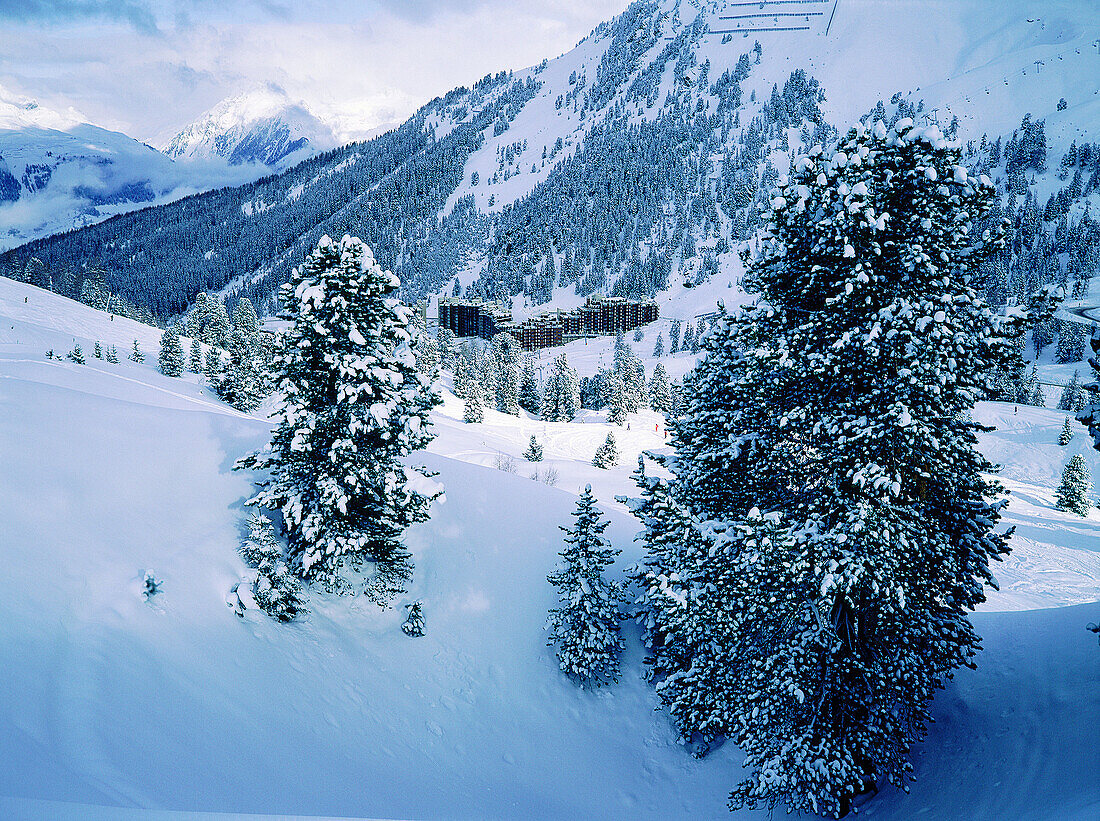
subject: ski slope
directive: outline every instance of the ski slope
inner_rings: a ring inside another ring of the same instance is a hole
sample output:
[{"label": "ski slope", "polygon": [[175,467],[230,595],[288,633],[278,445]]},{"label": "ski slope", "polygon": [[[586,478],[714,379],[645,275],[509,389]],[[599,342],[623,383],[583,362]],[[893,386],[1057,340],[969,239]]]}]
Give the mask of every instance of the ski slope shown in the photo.
[{"label": "ski slope", "polygon": [[[421,461],[439,473],[448,495],[429,521],[407,531],[417,568],[410,592],[387,611],[363,602],[312,594],[310,616],[286,627],[252,612],[241,621],[225,606],[225,595],[245,569],[236,554],[251,480],[231,469],[236,457],[266,442],[271,426],[262,414],[238,414],[190,378],[166,379],[154,369],[159,332],[26,285],[0,278],[0,579],[0,658],[5,694],[0,711],[0,815],[6,818],[174,819],[198,813],[391,818],[723,818],[726,794],[739,777],[741,754],[729,743],[700,762],[684,752],[641,675],[641,649],[631,624],[622,682],[608,691],[581,692],[559,674],[542,626],[554,595],[547,582],[580,484],[591,481],[612,522],[607,535],[623,552],[615,571],[637,558],[636,524],[611,498],[629,489],[634,454],[663,443],[648,414],[631,417],[631,431],[613,428],[624,454],[619,468],[600,472],[587,462],[609,428],[596,413],[570,425],[488,414],[484,425],[463,425],[460,404],[450,395],[435,415],[438,437]],[[1100,784],[1095,776],[1095,729],[1100,723],[1100,649],[1083,625],[1100,617],[1100,514],[1081,519],[1056,512],[1050,502],[1062,463],[1073,451],[1085,454],[1095,475],[1100,465],[1081,428],[1067,449],[1055,446],[1062,413],[987,403],[977,415],[1000,428],[981,445],[1005,466],[1003,478],[1013,495],[1007,522],[1020,526],[1013,557],[996,571],[1003,588],[974,619],[986,645],[976,671],[963,670],[935,702],[936,724],[915,755],[918,780],[909,796],[887,787],[862,811],[869,818],[1094,819],[1100,811]],[[44,359],[47,346],[63,354],[77,339],[88,353],[96,338],[125,352],[136,337],[149,358],[145,364],[70,363]],[[555,488],[527,478],[531,465],[519,458],[532,432],[545,441],[547,461],[561,474]],[[404,602],[423,599],[427,635],[414,641],[400,632]],[[163,582],[163,592],[146,604],[139,592],[145,570]],[[498,452],[516,457],[516,475],[490,467]]]}]

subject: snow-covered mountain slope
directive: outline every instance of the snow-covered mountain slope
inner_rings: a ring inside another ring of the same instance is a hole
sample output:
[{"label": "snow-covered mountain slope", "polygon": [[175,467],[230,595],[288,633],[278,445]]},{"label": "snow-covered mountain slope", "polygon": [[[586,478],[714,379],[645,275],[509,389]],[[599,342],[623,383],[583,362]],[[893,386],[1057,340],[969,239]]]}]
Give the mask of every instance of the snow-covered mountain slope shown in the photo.
[{"label": "snow-covered mountain slope", "polygon": [[[89,235],[27,246],[19,257],[37,256],[53,268],[85,265],[94,247],[118,289],[159,313],[175,312],[202,287],[240,289],[261,307],[320,235],[360,234],[401,277],[408,300],[452,290],[456,283],[474,295],[513,300],[517,313],[576,304],[591,292],[658,296],[663,315],[686,319],[741,300],[737,246],[757,232],[769,188],[807,142],[826,141],[883,102],[882,117],[904,107],[951,130],[956,115],[961,139],[1008,137],[1026,114],[1045,123],[1052,164],[1076,141],[1097,141],[1100,131],[1100,91],[1095,87],[1100,29],[1091,0],[952,0],[765,2],[638,0],[565,54],[520,72],[494,74],[425,105],[390,138],[350,148],[246,190],[212,192],[203,200],[94,227]],[[224,129],[211,118],[194,136],[202,146],[250,119],[229,104]],[[214,248],[205,226],[230,225]],[[158,297],[169,282],[178,296],[166,307]]]},{"label": "snow-covered mountain slope", "polygon": [[[580,483],[591,481],[611,520],[608,536],[623,551],[616,573],[639,556],[631,538],[639,527],[610,497],[628,488],[636,449],[662,444],[648,414],[631,418],[631,431],[615,427],[625,453],[620,467],[600,472],[586,463],[608,426],[595,414],[581,423],[552,425],[488,413],[484,426],[463,425],[452,397],[435,415],[438,437],[422,461],[439,472],[448,499],[407,535],[417,563],[412,587],[394,610],[314,593],[308,618],[290,625],[232,615],[223,597],[245,569],[236,554],[250,478],[231,470],[236,457],[268,440],[270,422],[226,407],[192,378],[167,379],[146,364],[46,361],[42,352],[101,341],[125,351],[135,338],[148,355],[156,351],[158,331],[0,277],[0,522],[0,667],[6,674],[0,710],[0,814],[7,818],[130,818],[137,807],[160,819],[169,811],[421,818],[726,818],[725,794],[740,777],[740,753],[729,744],[698,761],[680,747],[642,674],[638,640],[631,626],[622,682],[598,693],[578,690],[558,672],[542,626],[554,594],[547,582]],[[1002,589],[974,619],[985,646],[976,671],[962,670],[935,702],[936,725],[915,752],[917,782],[908,796],[886,787],[860,814],[871,818],[1092,819],[1100,808],[1093,749],[1100,712],[1095,638],[1083,625],[1100,617],[1100,513],[1074,519],[1051,509],[1052,486],[1068,453],[1082,451],[1095,474],[1100,462],[1080,427],[1069,451],[1054,445],[1062,413],[984,403],[980,417],[1001,427],[983,440],[1013,493],[1008,522],[1021,526],[1013,556],[997,573]],[[560,471],[557,488],[530,480],[520,454],[532,432],[546,439],[546,465]],[[423,600],[427,635],[412,640],[401,633],[402,602]],[[570,358],[590,372],[608,352],[597,345],[571,347]],[[162,592],[146,604],[139,591],[145,570],[163,582]],[[500,453],[516,457],[518,474],[489,467]]]},{"label": "snow-covered mountain slope", "polygon": [[257,163],[272,167],[284,168],[313,154],[336,146],[336,138],[331,128],[312,113],[304,102],[291,100],[280,88],[266,86],[223,100],[183,129],[165,145],[163,151],[169,157],[185,160],[221,158],[231,165]]},{"label": "snow-covered mountain slope", "polygon": [[0,87],[0,250],[13,247],[34,238],[89,225],[119,213],[172,200],[219,185],[237,184],[260,175],[261,169],[226,169],[225,164],[182,167],[155,149],[128,136],[81,121],[79,113],[51,111]]}]

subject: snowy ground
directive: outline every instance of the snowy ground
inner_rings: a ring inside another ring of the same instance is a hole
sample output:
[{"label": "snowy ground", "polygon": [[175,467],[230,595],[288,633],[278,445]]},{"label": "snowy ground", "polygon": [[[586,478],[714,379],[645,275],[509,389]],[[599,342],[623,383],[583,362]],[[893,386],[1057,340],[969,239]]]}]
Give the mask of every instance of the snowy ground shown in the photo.
[{"label": "snowy ground", "polygon": [[[154,370],[159,332],[0,278],[0,579],[0,659],[5,695],[0,707],[0,811],[4,818],[174,818],[195,812],[395,818],[725,818],[725,795],[739,778],[740,753],[729,744],[701,762],[684,753],[641,676],[640,649],[632,631],[622,682],[609,692],[580,692],[558,673],[542,627],[553,593],[547,582],[579,486],[590,481],[609,513],[611,541],[625,551],[617,567],[636,559],[635,524],[611,499],[628,490],[637,451],[663,444],[659,421],[646,413],[631,419],[631,431],[614,427],[624,458],[611,472],[591,468],[590,457],[609,429],[595,414],[579,424],[551,424],[490,414],[482,426],[463,425],[453,396],[436,415],[439,437],[423,459],[447,486],[447,502],[407,535],[418,565],[410,594],[386,612],[366,603],[313,596],[309,618],[289,626],[232,616],[223,599],[244,568],[235,554],[250,477],[230,470],[236,457],[267,440],[270,424],[261,416],[235,413],[191,379],[167,379]],[[1053,489],[1069,454],[1083,452],[1095,474],[1100,466],[1081,426],[1067,449],[1055,444],[1063,413],[988,403],[978,416],[1000,429],[982,440],[1013,495],[1007,523],[1018,525],[1014,554],[997,573],[1002,589],[974,619],[986,643],[976,671],[962,671],[936,702],[937,723],[915,756],[919,780],[908,797],[888,787],[864,811],[870,818],[1089,819],[1100,813],[1100,784],[1095,776],[1095,728],[1100,724],[1099,647],[1083,625],[1100,617],[1100,516],[1070,517],[1052,509]],[[76,337],[88,355],[96,338],[126,351],[136,337],[150,358],[144,365],[47,361],[45,348],[65,353]],[[533,467],[519,456],[534,432],[560,476],[554,488],[527,478]],[[428,635],[413,641],[400,632],[403,602],[423,598]],[[147,605],[138,590],[146,569],[163,582],[163,592]],[[491,467],[498,452],[516,457],[515,476]]]}]

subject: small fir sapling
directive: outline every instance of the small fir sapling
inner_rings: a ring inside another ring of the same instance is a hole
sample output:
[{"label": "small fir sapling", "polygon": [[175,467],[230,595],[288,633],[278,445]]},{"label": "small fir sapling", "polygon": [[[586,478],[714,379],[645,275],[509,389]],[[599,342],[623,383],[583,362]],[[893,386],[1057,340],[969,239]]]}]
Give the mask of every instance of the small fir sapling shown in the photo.
[{"label": "small fir sapling", "polygon": [[530,438],[528,449],[522,454],[527,461],[534,462],[539,462],[543,460],[543,449],[540,443],[536,439],[533,434]]},{"label": "small fir sapling", "polygon": [[1066,418],[1059,436],[1058,442],[1059,446],[1065,446],[1070,442],[1073,436],[1069,417]]},{"label": "small fir sapling", "polygon": [[406,605],[408,612],[406,620],[402,625],[402,630],[407,636],[414,637],[422,637],[424,634],[424,621],[422,611],[422,602],[417,601],[410,604]]},{"label": "small fir sapling", "polygon": [[594,456],[593,463],[596,468],[607,469],[618,464],[618,458],[619,454],[613,433],[609,432],[604,443],[599,446]]},{"label": "small fir sapling", "polygon": [[161,592],[162,582],[156,579],[152,572],[147,570],[144,574],[142,585],[142,595],[145,601],[149,601],[153,597]]}]

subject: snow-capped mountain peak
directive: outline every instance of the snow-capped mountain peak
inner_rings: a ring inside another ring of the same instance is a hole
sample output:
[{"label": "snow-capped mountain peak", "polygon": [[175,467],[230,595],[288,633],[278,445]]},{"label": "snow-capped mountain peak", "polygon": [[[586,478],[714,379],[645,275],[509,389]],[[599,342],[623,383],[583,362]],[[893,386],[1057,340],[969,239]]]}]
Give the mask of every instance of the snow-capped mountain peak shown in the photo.
[{"label": "snow-capped mountain peak", "polygon": [[252,163],[284,167],[312,153],[335,146],[336,139],[331,128],[319,119],[304,102],[291,99],[283,90],[272,84],[223,100],[178,133],[162,150],[167,156],[180,160],[221,158],[233,165]]},{"label": "snow-capped mountain peak", "polygon": [[23,96],[0,84],[0,130],[11,130],[31,127],[66,131],[85,122],[86,118],[71,108],[63,112],[44,107],[31,98]]}]

